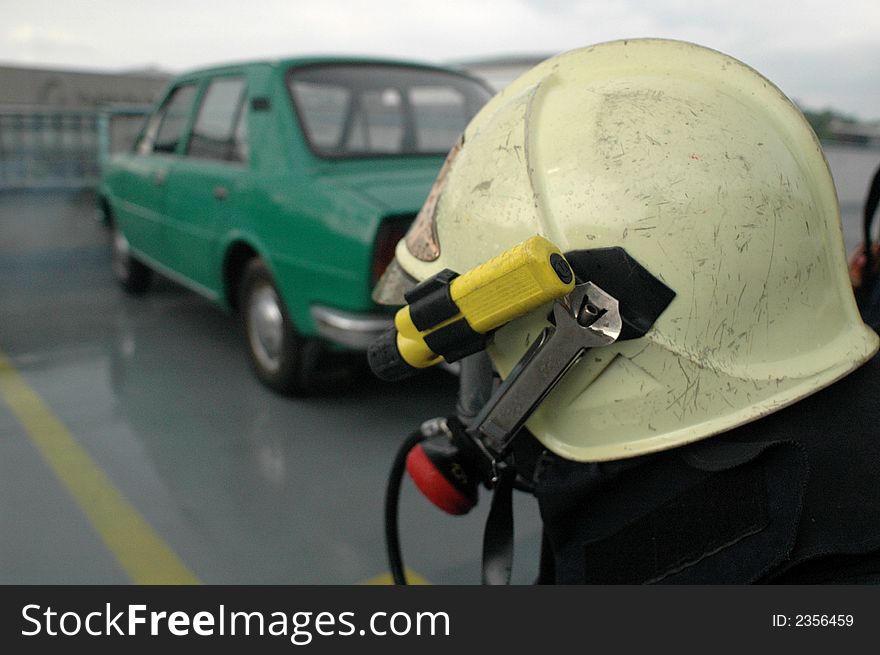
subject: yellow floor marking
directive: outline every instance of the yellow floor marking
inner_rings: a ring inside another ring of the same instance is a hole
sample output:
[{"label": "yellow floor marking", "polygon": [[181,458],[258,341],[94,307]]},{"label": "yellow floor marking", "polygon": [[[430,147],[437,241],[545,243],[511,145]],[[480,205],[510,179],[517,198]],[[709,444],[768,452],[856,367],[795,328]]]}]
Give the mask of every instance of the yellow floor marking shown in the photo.
[{"label": "yellow floor marking", "polygon": [[[392,574],[388,572],[369,579],[361,583],[363,585],[393,585],[394,583]],[[430,585],[430,582],[408,568],[406,568],[405,571],[407,581],[409,585]]]},{"label": "yellow floor marking", "polygon": [[9,406],[43,457],[78,505],[134,584],[200,584],[199,580],[155,531],[78,442],[36,392],[32,390],[4,355],[0,352],[0,394]]}]

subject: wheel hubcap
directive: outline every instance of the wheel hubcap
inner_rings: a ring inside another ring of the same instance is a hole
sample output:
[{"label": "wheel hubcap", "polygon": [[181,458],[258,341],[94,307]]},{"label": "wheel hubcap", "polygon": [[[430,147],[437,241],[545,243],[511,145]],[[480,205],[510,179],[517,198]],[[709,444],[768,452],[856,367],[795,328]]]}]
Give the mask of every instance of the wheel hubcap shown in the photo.
[{"label": "wheel hubcap", "polygon": [[115,275],[122,281],[126,281],[129,277],[129,267],[128,262],[130,254],[130,248],[129,243],[121,231],[118,228],[113,231],[113,259],[112,264]]},{"label": "wheel hubcap", "polygon": [[253,292],[248,308],[248,334],[252,350],[256,358],[262,367],[271,372],[276,372],[280,368],[284,331],[283,318],[279,301],[275,292],[270,286],[261,286]]}]

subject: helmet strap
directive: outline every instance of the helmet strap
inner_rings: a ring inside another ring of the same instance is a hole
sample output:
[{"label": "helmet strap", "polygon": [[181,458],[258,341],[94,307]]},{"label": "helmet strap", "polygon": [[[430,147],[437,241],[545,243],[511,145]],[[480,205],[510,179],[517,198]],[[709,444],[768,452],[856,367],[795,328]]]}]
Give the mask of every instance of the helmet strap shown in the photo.
[{"label": "helmet strap", "polygon": [[505,585],[510,583],[514,545],[514,523],[512,495],[516,473],[512,467],[504,467],[498,471],[498,478],[495,484],[491,508],[487,520],[484,535],[482,561],[482,583],[486,585]]}]

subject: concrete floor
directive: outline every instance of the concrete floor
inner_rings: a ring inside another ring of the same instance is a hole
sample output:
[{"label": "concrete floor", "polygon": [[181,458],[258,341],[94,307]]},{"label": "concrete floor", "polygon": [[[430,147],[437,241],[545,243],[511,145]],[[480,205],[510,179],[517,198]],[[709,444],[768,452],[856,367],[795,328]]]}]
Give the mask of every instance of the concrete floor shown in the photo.
[{"label": "concrete floor", "polygon": [[[431,372],[404,384],[385,384],[366,377],[348,389],[308,399],[282,398],[261,387],[249,370],[235,318],[181,287],[160,279],[144,298],[130,298],[117,288],[110,271],[107,233],[95,220],[93,196],[82,192],[3,192],[0,201],[0,584],[103,584],[200,582],[206,584],[355,584],[387,578],[383,525],[383,501],[388,471],[400,441],[426,418],[454,413],[456,381],[448,372]],[[404,485],[400,519],[404,560],[411,572],[434,584],[479,584],[482,533],[489,496],[468,517],[450,518],[428,504],[408,480]],[[534,499],[517,493],[515,583],[531,583],[537,568],[540,526]]]}]

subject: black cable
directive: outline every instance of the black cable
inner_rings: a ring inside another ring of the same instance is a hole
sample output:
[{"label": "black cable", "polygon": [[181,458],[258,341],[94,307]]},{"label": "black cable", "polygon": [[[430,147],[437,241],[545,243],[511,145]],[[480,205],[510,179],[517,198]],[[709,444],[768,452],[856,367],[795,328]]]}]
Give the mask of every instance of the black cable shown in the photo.
[{"label": "black cable", "polygon": [[400,447],[393,463],[389,477],[385,500],[385,524],[386,546],[389,565],[393,580],[396,585],[408,585],[400,549],[398,523],[398,511],[401,483],[406,467],[406,459],[409,451],[427,438],[418,430],[410,434]]}]

